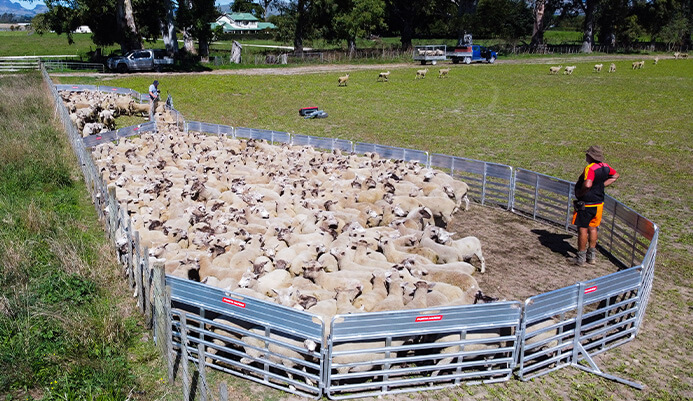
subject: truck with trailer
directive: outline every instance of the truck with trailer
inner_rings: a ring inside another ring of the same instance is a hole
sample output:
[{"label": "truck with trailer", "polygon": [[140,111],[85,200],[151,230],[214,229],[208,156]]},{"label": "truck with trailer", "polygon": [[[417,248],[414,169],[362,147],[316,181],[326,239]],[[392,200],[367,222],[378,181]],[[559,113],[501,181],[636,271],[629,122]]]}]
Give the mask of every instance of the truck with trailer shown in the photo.
[{"label": "truck with trailer", "polygon": [[430,45],[416,46],[414,49],[413,59],[420,62],[424,65],[430,62],[433,65],[440,61],[450,60],[455,64],[462,62],[469,65],[471,62],[484,61],[488,63],[494,63],[497,57],[496,52],[483,46],[472,44],[472,34],[465,34],[464,39],[458,42],[457,46],[453,47],[448,47],[444,45]]}]

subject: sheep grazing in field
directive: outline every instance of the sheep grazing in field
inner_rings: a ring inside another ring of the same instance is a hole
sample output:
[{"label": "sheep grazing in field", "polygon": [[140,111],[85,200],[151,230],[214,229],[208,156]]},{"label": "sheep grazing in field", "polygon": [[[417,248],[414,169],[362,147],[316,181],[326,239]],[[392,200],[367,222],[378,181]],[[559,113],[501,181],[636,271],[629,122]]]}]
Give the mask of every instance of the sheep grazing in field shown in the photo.
[{"label": "sheep grazing in field", "polygon": [[562,65],[558,65],[560,66],[554,66],[550,67],[549,72],[549,74],[557,74],[561,71],[562,67]]},{"label": "sheep grazing in field", "polygon": [[611,63],[608,71],[610,73],[616,72],[616,65],[613,63]]},{"label": "sheep grazing in field", "polygon": [[416,74],[415,79],[421,79],[425,78],[426,75],[428,71],[428,69],[424,69],[422,70],[417,70]]},{"label": "sheep grazing in field", "polygon": [[596,64],[594,67],[594,72],[601,72],[602,68],[603,68],[603,64]]},{"label": "sheep grazing in field", "polygon": [[638,69],[640,69],[644,67],[644,61],[640,61],[638,62],[633,62],[632,64],[632,68],[633,70]]},{"label": "sheep grazing in field", "polygon": [[389,80],[390,71],[386,71],[388,72],[380,72],[378,77],[377,80],[377,81],[381,81],[388,82]]},{"label": "sheep grazing in field", "polygon": [[449,71],[450,73],[450,68],[446,68],[444,69],[439,69],[439,73],[438,78],[443,78],[443,77],[447,78],[448,76]]},{"label": "sheep grazing in field", "polygon": [[674,59],[679,59],[679,58],[681,55],[681,53],[679,52],[675,52],[673,53]]},{"label": "sheep grazing in field", "polygon": [[567,75],[572,75],[573,72],[576,68],[576,66],[566,66],[564,70],[564,74]]},{"label": "sheep grazing in field", "polygon": [[681,53],[680,56],[681,59],[687,59],[688,57],[688,53]]},{"label": "sheep grazing in field", "polygon": [[349,78],[349,74],[344,75],[346,76],[340,76],[338,79],[338,86],[347,86],[347,82]]},{"label": "sheep grazing in field", "polygon": [[659,58],[660,57],[656,56],[655,57],[653,60],[653,64],[656,65],[658,64]]}]

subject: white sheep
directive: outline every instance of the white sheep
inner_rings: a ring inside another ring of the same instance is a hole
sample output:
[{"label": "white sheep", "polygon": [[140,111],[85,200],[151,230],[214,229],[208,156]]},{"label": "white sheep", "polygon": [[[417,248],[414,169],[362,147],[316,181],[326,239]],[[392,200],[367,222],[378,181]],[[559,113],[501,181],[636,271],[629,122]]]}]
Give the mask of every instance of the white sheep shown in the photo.
[{"label": "white sheep", "polygon": [[572,75],[573,71],[575,70],[576,66],[566,66],[564,70],[564,74],[567,75]]},{"label": "white sheep", "polygon": [[427,67],[426,69],[416,71],[415,80],[418,79],[424,79],[428,71]]},{"label": "white sheep", "polygon": [[608,71],[610,73],[616,72],[616,65],[613,63],[611,63]]},{"label": "white sheep", "polygon": [[601,72],[603,65],[604,64],[595,64],[594,67],[594,72]]},{"label": "white sheep", "polygon": [[439,69],[439,73],[438,78],[447,78],[448,76],[449,71],[450,73],[450,68],[446,68],[444,69]]},{"label": "white sheep", "polygon": [[389,72],[389,70],[386,72],[380,72],[378,77],[377,80],[378,81],[384,80],[382,81],[387,82],[389,81],[390,70]]},{"label": "white sheep", "polygon": [[549,72],[549,74],[558,74],[561,70],[564,67],[561,65],[557,66],[554,66],[550,67]]},{"label": "white sheep", "polygon": [[338,86],[347,86],[347,82],[349,78],[349,74],[345,74],[347,75],[341,76],[338,79]]}]

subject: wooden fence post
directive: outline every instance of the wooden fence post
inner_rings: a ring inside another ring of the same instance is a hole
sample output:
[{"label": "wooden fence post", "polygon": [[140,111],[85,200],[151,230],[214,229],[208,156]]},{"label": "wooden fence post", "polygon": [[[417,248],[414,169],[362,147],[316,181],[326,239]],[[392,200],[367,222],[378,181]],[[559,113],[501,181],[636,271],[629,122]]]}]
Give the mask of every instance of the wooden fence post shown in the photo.
[{"label": "wooden fence post", "polygon": [[143,265],[144,277],[143,289],[144,295],[144,300],[147,306],[145,310],[145,323],[147,329],[152,329],[153,325],[153,307],[154,309],[152,294],[152,278],[149,263],[149,250],[147,246],[144,249]]},{"label": "wooden fence post", "polygon": [[219,385],[219,395],[220,401],[228,401],[228,390],[227,385],[225,381],[222,381]]},{"label": "wooden fence post", "polygon": [[203,343],[198,343],[198,365],[199,381],[200,397],[200,401],[208,401],[207,388],[207,384],[205,366],[205,352]]},{"label": "wooden fence post", "polygon": [[165,270],[163,262],[157,262],[154,266],[154,304],[155,326],[155,333],[158,347],[166,359],[168,367],[168,374],[169,382],[173,383],[173,363],[172,348],[170,306],[170,295],[166,288],[165,277]]},{"label": "wooden fence post", "polygon": [[184,399],[186,401],[190,400],[190,391],[189,374],[187,344],[188,344],[187,331],[187,316],[185,312],[182,312],[180,318],[181,347],[182,380]]},{"label": "wooden fence post", "polygon": [[[133,283],[136,287],[138,285],[137,280],[137,270],[140,266],[139,260],[138,260],[136,264],[132,266],[133,268],[128,272],[129,276],[128,279],[128,283],[130,283],[130,289],[132,289]],[[135,230],[135,237],[134,235],[135,244],[134,249],[135,247],[135,253],[140,257],[140,232]],[[142,281],[141,279],[139,285],[142,285]],[[139,257],[136,259],[141,259]]]}]

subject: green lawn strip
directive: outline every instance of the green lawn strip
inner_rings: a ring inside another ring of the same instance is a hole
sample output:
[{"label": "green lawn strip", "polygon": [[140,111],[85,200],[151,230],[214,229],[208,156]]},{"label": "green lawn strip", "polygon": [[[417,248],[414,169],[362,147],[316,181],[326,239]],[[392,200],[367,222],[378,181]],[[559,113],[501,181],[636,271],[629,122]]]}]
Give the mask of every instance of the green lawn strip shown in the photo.
[{"label": "green lawn strip", "polygon": [[84,399],[123,400],[131,390],[146,390],[155,393],[165,391],[155,380],[142,381],[138,372],[144,367],[153,372],[160,361],[148,356],[148,365],[132,364],[133,355],[147,355],[152,342],[142,343],[143,322],[122,279],[111,246],[106,239],[65,136],[54,117],[53,109],[39,73],[13,75],[10,79],[0,79],[0,89],[4,95],[0,99],[0,137],[4,139],[0,155],[0,313],[0,392],[5,400],[20,399],[71,400]]}]

